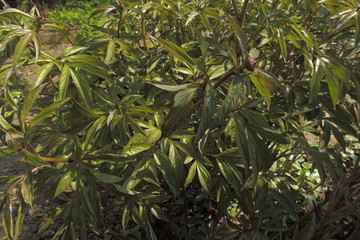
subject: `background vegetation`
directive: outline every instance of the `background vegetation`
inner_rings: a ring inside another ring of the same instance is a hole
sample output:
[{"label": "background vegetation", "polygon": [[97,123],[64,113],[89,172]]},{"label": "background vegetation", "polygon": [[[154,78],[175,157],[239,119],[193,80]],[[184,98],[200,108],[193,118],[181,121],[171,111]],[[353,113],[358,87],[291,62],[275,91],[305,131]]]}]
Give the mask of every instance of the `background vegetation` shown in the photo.
[{"label": "background vegetation", "polygon": [[[359,4],[356,0],[338,1],[323,0],[317,1],[268,0],[260,1],[201,0],[195,1],[122,1],[118,0],[110,4],[99,5],[91,14],[83,14],[77,25],[89,24],[87,33],[70,40],[72,45],[59,56],[51,56],[43,50],[39,35],[41,29],[53,29],[68,37],[68,26],[52,20],[74,21],[61,11],[71,11],[59,7],[45,19],[35,7],[28,12],[6,7],[0,13],[2,39],[0,50],[3,57],[10,57],[11,61],[0,68],[0,135],[2,143],[1,157],[19,156],[24,167],[23,174],[2,176],[0,180],[3,189],[1,206],[3,227],[9,239],[17,239],[21,234],[22,223],[37,196],[46,193],[50,200],[56,198],[61,204],[43,210],[49,216],[39,228],[39,235],[56,219],[62,223],[53,239],[88,239],[92,231],[102,239],[125,237],[141,239],[356,239],[360,232],[359,183],[360,59],[359,55],[360,27]],[[25,86],[16,75],[16,69],[34,65],[38,70],[31,83]],[[120,215],[121,229],[114,229],[103,223],[103,217],[114,211]]]}]

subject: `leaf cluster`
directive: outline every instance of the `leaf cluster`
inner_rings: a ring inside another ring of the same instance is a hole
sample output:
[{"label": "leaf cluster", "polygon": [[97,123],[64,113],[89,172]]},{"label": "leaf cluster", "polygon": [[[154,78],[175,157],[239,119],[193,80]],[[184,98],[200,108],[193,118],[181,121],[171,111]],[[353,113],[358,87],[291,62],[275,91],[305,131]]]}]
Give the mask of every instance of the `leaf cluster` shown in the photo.
[{"label": "leaf cluster", "polygon": [[[270,1],[188,0],[126,1],[117,0],[112,4],[99,4],[89,17],[102,17],[102,25],[93,26],[98,32],[83,38],[70,39],[67,28],[56,22],[42,22],[35,9],[27,13],[10,7],[0,11],[1,33],[6,36],[0,44],[0,53],[12,60],[0,68],[0,137],[4,146],[0,153],[0,157],[19,156],[25,170],[17,175],[1,176],[0,183],[5,189],[1,203],[3,227],[9,240],[20,237],[22,222],[37,195],[47,192],[49,200],[56,198],[63,203],[46,211],[50,216],[39,228],[39,235],[57,218],[63,223],[52,239],[86,239],[91,231],[104,239],[108,237],[202,239],[305,239],[356,238],[359,228],[357,203],[359,196],[359,137],[360,110],[359,5],[356,0],[340,1],[296,1],[290,0]],[[59,57],[52,56],[43,50],[39,35],[44,28],[51,28],[66,36],[72,44]],[[121,228],[116,231],[101,221],[109,209],[119,211]],[[38,69],[35,77],[27,84],[17,77],[16,70],[32,65]],[[16,204],[14,198],[19,204],[14,215],[12,210]]]}]

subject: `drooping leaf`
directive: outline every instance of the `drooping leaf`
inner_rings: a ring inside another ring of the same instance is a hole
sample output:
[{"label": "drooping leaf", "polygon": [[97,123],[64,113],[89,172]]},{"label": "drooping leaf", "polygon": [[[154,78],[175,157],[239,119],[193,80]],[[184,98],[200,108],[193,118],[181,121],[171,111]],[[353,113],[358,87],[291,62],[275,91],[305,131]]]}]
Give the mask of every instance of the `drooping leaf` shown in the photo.
[{"label": "drooping leaf", "polygon": [[161,207],[155,204],[151,207],[151,210],[150,208],[152,214],[157,218],[164,221],[169,222],[169,219],[166,212],[162,209],[161,208]]},{"label": "drooping leaf", "polygon": [[29,39],[32,36],[29,34],[27,34],[23,36],[18,43],[15,48],[14,54],[12,62],[13,69],[19,63],[20,59],[24,52],[27,46]]},{"label": "drooping leaf", "polygon": [[67,89],[69,84],[70,74],[70,67],[66,64],[62,66],[59,82],[59,99],[61,100],[65,98],[66,97]]},{"label": "drooping leaf", "polygon": [[74,172],[72,171],[67,171],[62,177],[59,182],[57,186],[54,194],[54,198],[56,197],[65,191],[70,185],[70,184],[74,177]]},{"label": "drooping leaf", "polygon": [[11,198],[10,194],[5,195],[4,204],[2,208],[2,225],[3,223],[5,233],[8,238],[9,239],[13,239],[14,235],[13,228],[12,206],[10,197]]},{"label": "drooping leaf", "polygon": [[118,182],[122,180],[122,178],[117,176],[112,175],[98,172],[97,172],[93,174],[95,175],[93,176],[97,177],[95,178],[102,182],[107,183],[114,183]]},{"label": "drooping leaf", "polygon": [[177,92],[174,98],[174,107],[183,106],[188,105],[186,104],[190,103],[193,98],[195,94],[197,89],[195,88],[186,88],[188,89],[181,90]]},{"label": "drooping leaf", "polygon": [[197,169],[197,163],[198,162],[194,161],[190,168],[188,172],[188,174],[185,181],[184,187],[187,188],[188,186],[193,180],[195,176]]},{"label": "drooping leaf", "polygon": [[229,17],[228,19],[235,35],[239,43],[240,48],[242,52],[242,54],[246,54],[247,52],[246,36],[243,30],[236,21]]},{"label": "drooping leaf", "polygon": [[20,111],[20,118],[19,118],[21,126],[23,131],[25,131],[26,119],[38,96],[45,86],[46,85],[41,85],[37,87],[36,87],[26,94],[25,99]]},{"label": "drooping leaf", "polygon": [[20,201],[19,207],[17,212],[17,216],[14,231],[14,239],[18,239],[22,231],[22,226],[24,222],[26,210],[26,205],[24,201]]},{"label": "drooping leaf", "polygon": [[70,71],[71,77],[73,82],[77,88],[84,102],[87,106],[92,106],[92,101],[93,103],[91,91],[89,84],[85,78],[75,71],[74,72],[71,68]]},{"label": "drooping leaf", "polygon": [[216,104],[216,91],[209,83],[206,87],[206,90],[204,102],[204,107],[202,112],[200,124],[195,141],[196,142],[198,142],[210,125],[212,120],[213,120],[213,114],[215,110]]},{"label": "drooping leaf", "polygon": [[196,59],[193,58],[188,55],[185,50],[174,43],[171,42],[166,40],[160,39],[158,39],[159,43],[176,58],[185,64],[186,64],[189,66],[195,66],[196,64]]},{"label": "drooping leaf", "polygon": [[39,59],[41,51],[41,41],[40,37],[38,33],[33,32],[31,38],[32,36],[33,44],[34,42],[35,54],[35,63],[37,63]]},{"label": "drooping leaf", "polygon": [[26,13],[18,9],[14,8],[9,8],[2,10],[0,13],[0,15],[5,15],[3,16],[10,15],[14,15],[21,16],[31,19],[35,20],[35,18],[29,14]]},{"label": "drooping leaf", "polygon": [[54,63],[47,63],[49,64],[45,64],[40,67],[36,74],[35,79],[33,83],[33,88],[35,88],[42,84],[42,83],[46,78],[52,69],[53,69]]},{"label": "drooping leaf", "polygon": [[154,155],[154,159],[165,180],[169,186],[173,194],[176,196],[180,194],[180,189],[181,183],[177,181],[174,167],[173,167],[169,158],[163,153],[159,151],[157,151]]},{"label": "drooping leaf", "polygon": [[211,189],[212,182],[211,181],[211,176],[209,172],[205,167],[205,166],[198,162],[197,161],[196,167],[199,179],[200,182],[202,187],[206,192],[210,193]]},{"label": "drooping leaf", "polygon": [[169,85],[159,84],[151,82],[148,83],[151,84],[163,90],[169,91],[171,92],[175,92],[186,89],[192,86],[193,84],[174,85]]},{"label": "drooping leaf", "polygon": [[45,118],[49,117],[53,112],[62,106],[70,100],[70,98],[66,98],[62,100],[54,103],[51,105],[41,110],[31,121],[29,125],[29,127],[33,127],[37,125],[42,122]]},{"label": "drooping leaf", "polygon": [[116,46],[115,47],[115,42],[113,41],[109,41],[107,48],[107,51],[104,61],[107,65],[108,64],[110,63],[115,54]]},{"label": "drooping leaf", "polygon": [[1,114],[0,117],[0,131],[5,132],[9,132],[13,134],[21,135],[22,134],[18,131],[8,123],[8,122]]},{"label": "drooping leaf", "polygon": [[131,145],[126,147],[120,154],[119,156],[127,157],[132,156],[147,150],[151,148],[154,145],[147,143],[135,143]]},{"label": "drooping leaf", "polygon": [[38,156],[27,151],[26,150],[24,159],[21,161],[26,162],[32,164],[38,167],[41,167],[46,166],[50,167],[50,164],[42,159],[42,158]]}]

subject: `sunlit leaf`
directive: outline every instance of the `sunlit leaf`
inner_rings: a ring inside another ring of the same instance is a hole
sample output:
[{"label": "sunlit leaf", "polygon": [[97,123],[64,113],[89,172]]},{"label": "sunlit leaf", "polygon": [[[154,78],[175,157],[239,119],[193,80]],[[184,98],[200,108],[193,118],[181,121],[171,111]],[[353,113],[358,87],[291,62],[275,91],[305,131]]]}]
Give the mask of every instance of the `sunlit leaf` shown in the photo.
[{"label": "sunlit leaf", "polygon": [[57,186],[54,194],[54,198],[56,197],[65,191],[69,186],[74,177],[74,173],[71,171],[67,171],[62,177],[59,182]]},{"label": "sunlit leaf", "polygon": [[197,89],[195,88],[189,88],[182,90],[178,91],[176,95],[175,94],[174,103],[174,107],[180,106],[184,106],[188,104],[192,99],[195,94]]}]

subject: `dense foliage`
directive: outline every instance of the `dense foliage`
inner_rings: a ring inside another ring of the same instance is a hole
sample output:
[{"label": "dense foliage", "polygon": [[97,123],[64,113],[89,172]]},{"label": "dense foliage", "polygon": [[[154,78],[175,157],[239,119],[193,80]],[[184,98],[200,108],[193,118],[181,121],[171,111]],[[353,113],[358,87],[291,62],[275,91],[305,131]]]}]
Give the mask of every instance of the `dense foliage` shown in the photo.
[{"label": "dense foliage", "polygon": [[91,1],[68,1],[63,5],[56,5],[54,9],[47,14],[46,18],[51,21],[59,21],[69,26],[69,28],[76,29],[78,32],[79,38],[83,38],[90,35],[99,34],[95,27],[105,24],[107,19],[100,16],[96,17],[89,18],[95,6],[101,4],[106,4],[110,3],[110,0],[93,0]]},{"label": "dense foliage", "polygon": [[[356,0],[339,1],[323,0],[241,0],[116,1],[111,5],[99,5],[90,16],[105,21],[99,26],[92,26],[99,34],[72,40],[72,45],[56,58],[42,50],[39,34],[41,28],[52,28],[67,36],[67,28],[38,16],[35,8],[29,14],[9,7],[0,12],[1,32],[5,36],[0,45],[2,56],[11,56],[11,62],[2,66],[0,72],[0,133],[2,144],[1,157],[20,156],[24,166],[24,174],[1,176],[0,181],[4,190],[1,205],[3,227],[9,239],[19,238],[23,220],[37,195],[47,192],[49,199],[58,198],[63,204],[44,210],[50,216],[39,229],[39,234],[58,217],[62,223],[53,239],[86,239],[91,230],[101,238],[127,236],[132,238],[167,239],[355,239],[360,232],[358,202],[360,197],[359,184],[360,59],[359,55],[360,29],[359,5]],[[101,224],[108,211],[117,211],[121,216],[121,230],[117,231]],[[37,66],[37,74],[27,86],[15,75],[16,71],[27,66]]]}]

